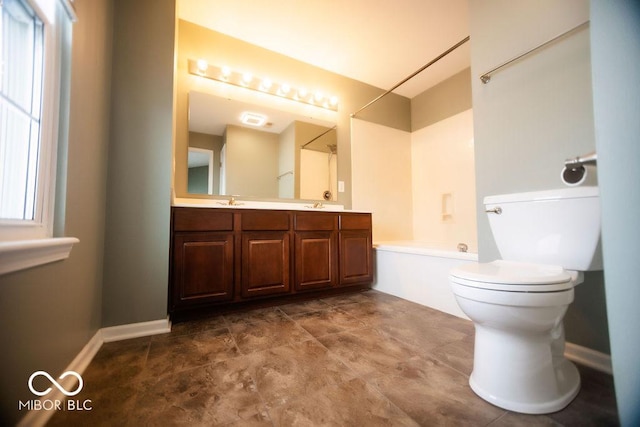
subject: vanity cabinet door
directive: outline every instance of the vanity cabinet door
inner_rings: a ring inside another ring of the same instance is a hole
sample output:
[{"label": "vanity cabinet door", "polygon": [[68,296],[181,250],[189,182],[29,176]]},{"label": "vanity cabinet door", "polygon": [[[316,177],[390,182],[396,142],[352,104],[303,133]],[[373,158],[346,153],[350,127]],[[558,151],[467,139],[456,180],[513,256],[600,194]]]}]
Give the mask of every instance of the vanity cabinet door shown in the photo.
[{"label": "vanity cabinet door", "polygon": [[335,242],[335,233],[331,231],[304,231],[295,233],[295,284],[296,290],[319,289],[330,288],[336,285],[336,280],[337,250]]},{"label": "vanity cabinet door", "polygon": [[371,225],[371,218],[370,214],[341,214],[340,221],[339,244],[339,285],[348,285],[362,283],[370,283],[373,279],[372,248]]},{"label": "vanity cabinet door", "polygon": [[294,244],[294,260],[295,264],[294,277],[296,291],[332,288],[337,284],[337,255],[336,232],[338,216],[332,213],[320,212],[296,212],[294,216],[295,239]]},{"label": "vanity cabinet door", "polygon": [[221,233],[209,232],[207,233],[175,233],[174,237],[173,260],[173,270],[171,311],[177,308],[230,300],[233,298],[234,278],[234,240],[233,233]]},{"label": "vanity cabinet door", "polygon": [[288,231],[280,231],[260,232],[242,232],[241,279],[241,297],[246,298],[281,294],[290,292],[290,235]]},{"label": "vanity cabinet door", "polygon": [[349,230],[347,231],[341,231],[339,236],[340,244],[340,260],[339,273],[340,285],[346,285],[373,281],[372,254],[371,234],[367,231]]}]

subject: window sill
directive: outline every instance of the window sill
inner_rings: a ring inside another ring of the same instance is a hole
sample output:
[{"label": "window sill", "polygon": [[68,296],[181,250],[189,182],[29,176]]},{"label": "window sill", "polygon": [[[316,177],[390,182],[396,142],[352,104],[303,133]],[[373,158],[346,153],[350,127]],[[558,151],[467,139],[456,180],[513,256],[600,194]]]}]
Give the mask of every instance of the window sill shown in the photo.
[{"label": "window sill", "polygon": [[49,238],[43,239],[0,242],[0,275],[25,269],[61,260],[68,258],[74,244],[78,243],[80,239],[69,237],[62,238]]}]

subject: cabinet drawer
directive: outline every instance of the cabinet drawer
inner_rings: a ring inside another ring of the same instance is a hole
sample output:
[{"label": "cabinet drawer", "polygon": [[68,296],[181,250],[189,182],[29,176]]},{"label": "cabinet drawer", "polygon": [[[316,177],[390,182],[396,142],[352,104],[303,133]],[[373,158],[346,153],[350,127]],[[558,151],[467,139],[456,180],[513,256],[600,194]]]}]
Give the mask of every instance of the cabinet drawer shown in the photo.
[{"label": "cabinet drawer", "polygon": [[331,214],[320,214],[300,213],[295,215],[295,230],[300,231],[330,231],[334,229],[334,220],[336,216]]},{"label": "cabinet drawer", "polygon": [[340,219],[340,230],[366,230],[371,228],[371,214],[341,214]]},{"label": "cabinet drawer", "polygon": [[289,213],[285,211],[256,211],[254,212],[243,212],[241,218],[242,230],[247,231],[280,231],[289,229]]},{"label": "cabinet drawer", "polygon": [[233,213],[229,212],[223,212],[215,209],[207,208],[174,208],[173,215],[173,225],[174,231],[233,231]]}]

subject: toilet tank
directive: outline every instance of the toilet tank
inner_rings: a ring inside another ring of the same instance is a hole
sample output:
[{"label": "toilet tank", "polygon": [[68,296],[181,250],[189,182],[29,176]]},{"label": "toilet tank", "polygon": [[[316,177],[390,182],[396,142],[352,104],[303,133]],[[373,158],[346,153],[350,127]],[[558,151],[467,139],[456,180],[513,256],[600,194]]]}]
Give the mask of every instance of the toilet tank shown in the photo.
[{"label": "toilet tank", "polygon": [[586,271],[602,269],[602,260],[600,248],[600,208],[598,188],[585,186],[535,192],[509,194],[485,197],[484,202],[491,229],[502,258],[508,260],[541,264],[558,265],[568,270]]}]

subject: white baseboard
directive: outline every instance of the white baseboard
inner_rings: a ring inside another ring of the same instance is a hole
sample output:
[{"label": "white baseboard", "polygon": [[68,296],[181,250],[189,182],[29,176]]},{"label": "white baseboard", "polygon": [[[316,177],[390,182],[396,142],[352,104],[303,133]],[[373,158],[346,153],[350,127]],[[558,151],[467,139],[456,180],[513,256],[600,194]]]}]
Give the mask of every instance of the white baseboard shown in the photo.
[{"label": "white baseboard", "polygon": [[154,335],[171,332],[171,324],[169,318],[166,319],[129,324],[103,328],[100,331],[102,335],[103,342],[110,342],[134,338]]},{"label": "white baseboard", "polygon": [[[136,323],[104,328],[98,330],[63,372],[72,371],[82,375],[104,343],[145,336],[167,333],[171,331],[171,324],[169,318],[160,320]],[[36,427],[45,426],[51,417],[55,412],[55,410],[31,410],[18,422],[18,427]],[[52,391],[44,397],[36,400],[42,401],[46,400],[53,401],[66,401],[66,396],[57,387],[53,387]],[[70,383],[71,381],[60,380],[60,384]],[[73,387],[73,383],[71,383],[69,388]]]},{"label": "white baseboard", "polygon": [[565,345],[565,357],[570,360],[605,373],[612,375],[612,371],[611,356],[592,349],[568,342]]},{"label": "white baseboard", "polygon": [[[98,330],[63,372],[74,371],[81,375],[88,366],[101,347],[103,342],[101,335],[101,330]],[[52,410],[31,410],[22,418],[18,425],[20,427],[44,426],[55,412]],[[36,400],[65,401],[67,397],[57,388],[53,386],[52,392],[47,395],[46,398],[42,397]],[[61,384],[69,384],[69,381],[60,381]]]}]

